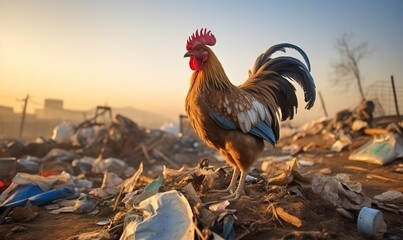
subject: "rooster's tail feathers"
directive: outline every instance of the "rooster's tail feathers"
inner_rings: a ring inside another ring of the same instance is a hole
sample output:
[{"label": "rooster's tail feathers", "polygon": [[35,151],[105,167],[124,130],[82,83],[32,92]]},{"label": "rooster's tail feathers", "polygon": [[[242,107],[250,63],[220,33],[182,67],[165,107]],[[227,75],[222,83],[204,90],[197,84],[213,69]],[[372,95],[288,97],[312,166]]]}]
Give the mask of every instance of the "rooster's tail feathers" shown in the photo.
[{"label": "rooster's tail feathers", "polygon": [[[283,43],[271,47],[264,53],[259,56],[256,60],[253,68],[249,73],[249,78],[241,87],[247,91],[253,93],[259,93],[260,97],[266,100],[267,105],[271,105],[274,100],[281,111],[281,118],[284,120],[288,118],[292,119],[294,115],[294,112],[298,106],[298,102],[295,93],[295,89],[289,80],[292,80],[298,83],[302,88],[304,92],[304,99],[307,104],[305,108],[309,109],[313,106],[316,96],[315,86],[314,81],[310,73],[310,63],[308,58],[304,51],[295,45]],[[301,54],[306,64],[304,64],[298,59],[288,56],[271,57],[276,52],[281,51],[285,52],[285,48],[290,48],[294,49]],[[269,107],[273,110],[273,105]]]},{"label": "rooster's tail feathers", "polygon": [[257,70],[256,67],[261,66],[261,65],[269,60],[275,52],[281,51],[285,53],[286,52],[285,48],[290,48],[295,50],[301,54],[305,61],[307,65],[308,71],[312,70],[311,69],[310,62],[308,57],[304,51],[302,49],[295,45],[287,43],[280,43],[282,44],[278,44],[271,47],[264,53],[259,56],[256,60],[254,67],[254,72]]}]

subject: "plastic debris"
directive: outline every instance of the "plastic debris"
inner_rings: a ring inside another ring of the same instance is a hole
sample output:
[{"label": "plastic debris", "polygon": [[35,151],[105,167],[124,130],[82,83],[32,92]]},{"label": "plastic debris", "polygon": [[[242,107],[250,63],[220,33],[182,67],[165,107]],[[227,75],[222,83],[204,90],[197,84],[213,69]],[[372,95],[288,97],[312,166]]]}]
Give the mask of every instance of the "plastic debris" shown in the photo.
[{"label": "plastic debris", "polygon": [[128,194],[124,197],[122,201],[125,205],[129,209],[137,205],[144,200],[149,198],[149,197],[153,196],[159,192],[159,188],[160,188],[164,180],[163,176],[161,174],[160,176],[145,187],[143,191],[136,191]]},{"label": "plastic debris", "polygon": [[63,122],[56,126],[53,131],[52,138],[54,140],[58,143],[70,143],[71,141],[71,137],[72,137],[74,132],[74,128],[73,124],[67,122]]},{"label": "plastic debris", "polygon": [[299,145],[295,144],[291,144],[293,145],[288,145],[283,147],[282,150],[284,153],[289,154],[293,156],[294,156],[300,152],[302,148]]},{"label": "plastic debris", "polygon": [[97,158],[93,164],[93,168],[92,169],[94,173],[103,173],[107,171],[109,172],[113,172],[117,174],[124,175],[125,171],[129,168],[128,167],[127,163],[120,159],[114,158],[108,158],[104,159],[101,157],[102,158]]},{"label": "plastic debris", "polygon": [[2,204],[2,206],[4,206],[12,204],[20,201],[24,201],[22,206],[25,206],[25,203],[27,199],[38,194],[42,193],[43,191],[40,187],[34,184],[25,184],[27,185],[22,185],[18,186],[16,185],[10,186],[7,190],[2,193],[2,199],[5,199]]},{"label": "plastic debris", "polygon": [[101,220],[97,222],[97,225],[100,226],[105,226],[111,224],[111,220],[109,219],[105,219],[107,220]]},{"label": "plastic debris", "polygon": [[[369,169],[366,164],[333,165],[332,161],[345,157],[347,152],[339,153],[348,146],[350,151],[364,145],[372,136],[365,135],[371,132],[368,127],[356,129],[351,125],[355,117],[352,113],[334,127],[329,119],[316,121],[300,129],[290,129],[288,139],[280,141],[276,150],[267,145],[260,160],[261,168],[253,166],[246,180],[245,197],[234,203],[220,200],[221,193],[210,193],[209,189],[225,186],[230,179],[232,168],[223,167],[225,159],[208,148],[193,135],[172,134],[163,130],[142,128],[127,118],[119,115],[111,125],[103,125],[95,121],[88,121],[76,127],[73,135],[66,141],[39,139],[27,144],[20,141],[13,141],[8,144],[0,144],[0,156],[17,158],[16,176],[12,179],[0,179],[0,187],[7,188],[0,198],[2,204],[21,201],[21,207],[3,207],[0,222],[5,229],[18,222],[35,219],[36,211],[31,201],[33,196],[51,196],[64,188],[71,189],[74,194],[54,200],[45,197],[47,203],[33,199],[34,204],[46,205],[41,208],[54,214],[65,212],[71,213],[52,217],[58,221],[64,218],[68,220],[75,214],[84,214],[73,218],[79,220],[95,215],[93,223],[85,226],[95,231],[76,235],[68,239],[133,239],[139,235],[147,238],[170,239],[194,237],[201,239],[245,239],[269,233],[276,239],[289,239],[298,237],[331,239],[340,228],[333,225],[343,225],[337,214],[352,220],[357,219],[357,210],[371,205],[383,211],[386,219],[392,221],[389,231],[398,232],[395,217],[403,214],[401,191],[389,191],[370,199],[363,193],[360,185],[349,180],[347,175],[312,177],[313,171],[328,174],[344,171],[360,173],[358,178],[366,177],[366,187],[374,181],[385,181],[398,190],[399,175],[397,170],[403,166],[394,163],[391,171],[387,166],[380,171],[375,168]],[[298,227],[310,229],[320,220],[323,231],[293,231]],[[347,235],[358,238],[358,231],[348,232],[336,233],[341,239]],[[20,190],[30,184],[34,187],[23,194]],[[175,192],[175,197],[167,197],[164,201],[162,195]],[[281,225],[285,228],[275,234],[272,230]],[[376,133],[392,132],[391,130],[378,128]],[[330,152],[333,143],[338,141],[339,145]],[[181,225],[172,220],[186,219]],[[332,207],[327,201],[333,203],[335,211],[328,211]],[[169,231],[161,233],[167,227]],[[325,200],[319,199],[320,194]],[[308,139],[299,139],[304,136]],[[209,160],[213,162],[210,167]]]},{"label": "plastic debris", "polygon": [[33,205],[37,206],[41,206],[49,203],[55,200],[66,197],[71,196],[75,194],[74,190],[71,189],[66,187],[61,187],[63,188],[59,188],[47,191],[42,193],[36,194],[28,198],[24,198],[20,200],[16,201],[13,199],[15,201],[10,201],[5,203],[4,206],[9,207],[21,207],[25,206],[28,202]]},{"label": "plastic debris", "polygon": [[40,163],[39,165],[40,160],[39,158],[31,156],[26,156],[26,157],[18,159],[17,162],[17,170],[18,172],[22,172],[30,174],[38,174],[40,170]]},{"label": "plastic debris", "polygon": [[106,127],[103,126],[92,126],[90,127],[86,127],[80,128],[72,135],[70,139],[72,143],[73,146],[83,146],[88,147],[92,145],[96,140],[97,135]]},{"label": "plastic debris", "polygon": [[90,191],[90,194],[101,198],[106,198],[110,196],[113,196],[119,193],[119,186],[123,181],[123,179],[121,178],[116,174],[112,172],[105,172],[103,177],[102,184],[100,188],[95,188]]},{"label": "plastic debris", "polygon": [[360,235],[366,238],[371,238],[377,236],[378,239],[382,238],[383,234],[386,232],[387,226],[384,220],[382,212],[376,209],[365,207],[363,207],[360,211],[357,220],[357,228]]},{"label": "plastic debris", "polygon": [[347,174],[338,174],[334,176],[325,176],[318,173],[314,175],[312,182],[312,188],[313,192],[320,194],[323,198],[327,200],[335,206],[341,207],[347,209],[353,209],[357,210],[363,207],[370,207],[372,202],[370,198],[365,195],[362,190],[361,183],[351,182]]},{"label": "plastic debris", "polygon": [[381,194],[374,196],[374,202],[378,207],[378,208],[392,212],[399,214],[403,214],[403,193],[395,190],[391,190],[384,192]]},{"label": "plastic debris", "polygon": [[313,166],[315,163],[313,161],[300,159],[298,161],[302,166],[307,167]]},{"label": "plastic debris", "polygon": [[96,203],[91,197],[91,196],[83,194],[84,195],[82,195],[76,199],[67,201],[68,202],[60,203],[61,207],[59,206],[54,209],[49,212],[53,214],[66,213],[76,213],[80,214],[85,213],[89,213],[94,210],[96,209]]},{"label": "plastic debris", "polygon": [[223,219],[223,230],[221,234],[220,235],[224,238],[222,239],[230,240],[234,240],[235,238],[234,222],[235,222],[234,216],[231,214],[227,214]]},{"label": "plastic debris", "polygon": [[390,133],[392,134],[374,137],[374,139],[355,151],[349,156],[349,160],[361,161],[374,164],[380,165],[384,165],[393,161],[398,158],[403,157],[403,138],[401,134]]},{"label": "plastic debris", "polygon": [[75,203],[73,207],[73,212],[78,213],[87,213],[92,211],[96,208],[96,204],[94,200],[89,196],[87,195],[83,195],[85,196],[80,196]]},{"label": "plastic debris", "polygon": [[354,131],[359,131],[367,127],[368,127],[368,123],[364,121],[360,120],[357,120],[353,121],[351,129]]},{"label": "plastic debris", "polygon": [[340,152],[347,147],[350,143],[346,142],[343,142],[339,140],[337,140],[332,146],[330,150],[334,152]]},{"label": "plastic debris", "polygon": [[297,159],[292,159],[294,160],[289,161],[274,172],[268,172],[267,175],[269,184],[282,185],[286,185],[292,182],[293,181],[305,182],[309,182],[307,178],[301,175],[298,171],[300,169],[300,165]]},{"label": "plastic debris", "polygon": [[221,202],[214,204],[213,204],[209,206],[209,210],[211,210],[211,211],[216,213],[220,213],[225,211],[226,207],[230,205],[230,203],[227,199],[226,201]]},{"label": "plastic debris", "polygon": [[374,195],[374,199],[381,202],[392,202],[396,201],[397,202],[402,202],[403,204],[403,193],[395,190],[390,190],[375,196]]},{"label": "plastic debris", "polygon": [[86,156],[81,158],[73,160],[71,164],[76,174],[84,173],[85,174],[90,174],[92,170],[92,167],[96,159],[92,157],[91,157]]},{"label": "plastic debris", "polygon": [[140,239],[170,239],[174,240],[179,239],[194,239],[193,213],[186,198],[179,192],[175,190],[172,190],[167,192],[159,193],[139,203],[137,210],[141,210],[143,214],[134,220],[125,225],[123,233],[120,238],[121,240]]},{"label": "plastic debris", "polygon": [[67,150],[59,148],[53,148],[39,161],[44,162],[65,162],[69,162],[80,157],[77,153]]}]

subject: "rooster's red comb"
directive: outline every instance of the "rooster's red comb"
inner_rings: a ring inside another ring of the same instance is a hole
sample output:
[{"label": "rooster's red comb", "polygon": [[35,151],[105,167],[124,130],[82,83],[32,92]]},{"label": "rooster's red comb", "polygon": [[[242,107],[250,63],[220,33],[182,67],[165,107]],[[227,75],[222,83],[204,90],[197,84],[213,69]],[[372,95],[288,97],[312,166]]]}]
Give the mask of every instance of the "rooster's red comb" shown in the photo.
[{"label": "rooster's red comb", "polygon": [[186,48],[189,51],[193,49],[196,46],[201,44],[206,45],[212,46],[215,45],[216,41],[216,39],[214,35],[209,31],[205,28],[201,28],[200,31],[198,30],[189,37],[187,41]]}]

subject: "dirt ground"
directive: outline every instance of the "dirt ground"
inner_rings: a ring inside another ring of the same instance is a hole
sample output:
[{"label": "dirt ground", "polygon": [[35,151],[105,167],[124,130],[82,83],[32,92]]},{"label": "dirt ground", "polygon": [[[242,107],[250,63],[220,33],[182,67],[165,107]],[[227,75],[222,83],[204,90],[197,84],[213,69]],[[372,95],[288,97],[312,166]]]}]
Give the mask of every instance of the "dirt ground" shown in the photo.
[{"label": "dirt ground", "polygon": [[[355,220],[341,216],[333,205],[312,192],[309,184],[302,186],[303,196],[284,193],[280,188],[274,188],[263,179],[258,181],[246,184],[245,192],[250,198],[244,197],[227,207],[236,210],[234,226],[236,239],[363,239],[358,234]],[[327,175],[334,175],[338,173],[349,173],[351,180],[362,184],[363,190],[370,198],[388,190],[395,190],[403,192],[403,174],[396,171],[398,165],[403,163],[403,159],[398,159],[385,166],[380,166],[347,160],[350,152],[372,137],[367,136],[356,139],[352,147],[339,153],[335,153],[328,150],[334,140],[326,139],[323,134],[301,138],[293,142],[302,146],[313,143],[315,145],[310,150],[299,154],[298,159],[313,161],[313,166],[304,166],[303,171],[309,176],[323,169],[329,168]],[[118,211],[113,212],[109,204],[103,206],[99,205],[100,211],[97,215],[91,217],[87,214],[65,213],[54,215],[43,207],[39,207],[39,214],[34,220],[24,223],[18,223],[12,222],[0,225],[0,239],[16,240],[33,239],[51,240],[56,239],[76,239],[71,237],[85,232],[100,231],[107,228],[107,226],[97,226],[98,221],[113,218]],[[382,210],[387,226],[387,234],[395,236],[403,236],[403,219],[401,215]],[[303,225],[298,228],[275,217],[272,212],[273,207],[281,207],[287,212],[301,219]],[[210,193],[199,193],[203,202],[215,200],[224,194]],[[230,176],[221,181],[217,181],[215,187],[223,187],[229,182]],[[280,148],[291,143],[291,139],[282,139],[278,146]],[[278,154],[277,150],[263,153],[267,155]],[[201,159],[195,158],[195,164]],[[221,229],[212,229],[219,233]],[[258,168],[262,163],[255,163]]]}]

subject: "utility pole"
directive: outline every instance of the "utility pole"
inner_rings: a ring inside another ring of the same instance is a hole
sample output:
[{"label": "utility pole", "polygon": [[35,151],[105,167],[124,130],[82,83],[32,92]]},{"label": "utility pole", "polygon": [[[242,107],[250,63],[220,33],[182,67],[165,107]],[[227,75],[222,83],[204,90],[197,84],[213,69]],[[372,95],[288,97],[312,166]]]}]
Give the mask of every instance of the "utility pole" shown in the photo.
[{"label": "utility pole", "polygon": [[326,119],[328,116],[327,110],[322,96],[322,95],[320,91],[318,91],[319,98],[322,106],[322,108],[324,112]]},{"label": "utility pole", "polygon": [[398,104],[396,92],[395,86],[394,79],[393,75],[391,75],[391,79],[392,87],[394,98],[395,105],[397,117],[397,121],[400,121],[400,114]]},{"label": "utility pole", "polygon": [[23,128],[25,123],[25,120],[27,105],[29,97],[28,93],[24,101],[24,105],[23,109],[21,122],[19,135],[19,139],[22,139]]}]

